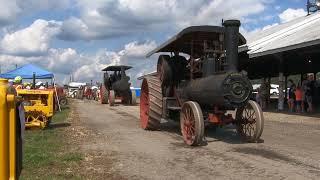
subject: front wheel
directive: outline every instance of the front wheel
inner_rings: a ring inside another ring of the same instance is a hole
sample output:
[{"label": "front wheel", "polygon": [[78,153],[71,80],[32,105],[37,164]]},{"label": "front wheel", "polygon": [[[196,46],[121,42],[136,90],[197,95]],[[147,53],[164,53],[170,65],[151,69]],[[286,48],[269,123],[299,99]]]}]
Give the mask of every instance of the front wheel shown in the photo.
[{"label": "front wheel", "polygon": [[103,84],[100,89],[100,100],[101,104],[107,104],[108,102],[108,92],[105,86]]},{"label": "front wheel", "polygon": [[200,145],[203,141],[204,133],[204,121],[202,111],[199,104],[196,102],[192,101],[188,101],[183,104],[180,114],[180,120],[181,132],[184,140],[187,145],[194,146]]},{"label": "front wheel", "polygon": [[133,90],[131,92],[131,105],[136,105],[136,92],[137,91]]},{"label": "front wheel", "polygon": [[246,141],[251,142],[257,142],[262,134],[264,126],[264,119],[263,112],[260,107],[255,101],[249,100],[247,104],[243,107],[237,109],[236,114],[236,119],[237,131],[241,137],[243,137]]},{"label": "front wheel", "polygon": [[115,102],[115,92],[112,90],[110,90],[109,93],[109,104],[110,106],[114,106]]}]

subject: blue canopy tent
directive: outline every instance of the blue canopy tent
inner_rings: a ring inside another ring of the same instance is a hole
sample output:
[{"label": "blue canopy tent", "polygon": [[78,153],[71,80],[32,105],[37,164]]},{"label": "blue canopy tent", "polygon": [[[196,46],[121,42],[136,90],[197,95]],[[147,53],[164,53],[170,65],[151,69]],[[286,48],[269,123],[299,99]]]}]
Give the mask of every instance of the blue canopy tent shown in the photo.
[{"label": "blue canopy tent", "polygon": [[[22,77],[22,79],[33,79],[33,75],[35,74],[35,79],[52,79],[53,81],[54,82],[54,74],[35,65],[31,64],[28,64],[13,70],[6,73],[0,74],[0,78],[11,79],[13,79],[18,76]],[[61,112],[61,109],[58,96],[57,93],[55,83],[54,84],[54,86],[59,109]]]},{"label": "blue canopy tent", "polygon": [[24,79],[33,79],[33,74],[34,74],[37,76],[34,78],[39,79],[54,79],[54,74],[35,65],[31,64],[28,64],[11,71],[10,71],[6,73],[0,74],[0,78],[10,79],[14,79],[16,76],[20,76]]}]

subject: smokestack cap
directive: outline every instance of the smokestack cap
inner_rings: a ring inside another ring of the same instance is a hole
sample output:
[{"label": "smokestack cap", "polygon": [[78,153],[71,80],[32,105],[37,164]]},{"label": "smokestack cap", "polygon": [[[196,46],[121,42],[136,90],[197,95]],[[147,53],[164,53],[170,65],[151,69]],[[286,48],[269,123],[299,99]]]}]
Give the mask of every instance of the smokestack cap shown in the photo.
[{"label": "smokestack cap", "polygon": [[225,22],[224,20],[223,26],[228,27],[229,26],[233,26],[240,27],[241,24],[239,20],[226,20]]}]

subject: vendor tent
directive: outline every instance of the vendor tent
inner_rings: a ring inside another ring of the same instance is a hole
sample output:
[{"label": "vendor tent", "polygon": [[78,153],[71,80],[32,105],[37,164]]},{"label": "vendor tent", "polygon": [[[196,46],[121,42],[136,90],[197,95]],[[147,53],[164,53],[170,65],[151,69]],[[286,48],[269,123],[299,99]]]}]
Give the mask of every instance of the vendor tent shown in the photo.
[{"label": "vendor tent", "polygon": [[3,74],[0,74],[0,78],[10,79],[14,79],[16,76],[20,76],[24,79],[32,79],[34,74],[36,75],[36,79],[50,79],[54,78],[54,74],[35,65],[31,64],[26,64],[28,65],[25,65],[16,69]]},{"label": "vendor tent", "polygon": [[8,72],[3,74],[0,74],[0,78],[11,79],[13,79],[18,76],[22,77],[22,79],[33,79],[33,75],[35,74],[35,79],[52,79],[54,83],[55,92],[56,94],[56,98],[60,112],[61,110],[59,99],[59,97],[58,97],[54,78],[54,74],[35,65],[31,64],[28,64],[23,66]]}]

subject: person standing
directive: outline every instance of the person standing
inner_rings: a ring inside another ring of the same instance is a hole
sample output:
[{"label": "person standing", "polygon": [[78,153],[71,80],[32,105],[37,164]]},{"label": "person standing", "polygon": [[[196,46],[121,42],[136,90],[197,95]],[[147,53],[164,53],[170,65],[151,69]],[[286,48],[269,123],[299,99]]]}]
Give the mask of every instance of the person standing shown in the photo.
[{"label": "person standing", "polygon": [[305,110],[305,105],[307,102],[306,97],[306,93],[308,88],[307,86],[308,82],[306,74],[304,75],[303,76],[303,80],[301,84],[301,88],[303,93],[302,96],[302,102],[301,107],[302,113],[304,113],[306,109]]},{"label": "person standing", "polygon": [[260,105],[261,108],[261,100],[260,95],[261,97],[260,93],[261,95],[260,88],[257,88],[257,93],[255,97],[256,102]]},{"label": "person standing", "polygon": [[314,79],[313,74],[309,74],[308,77],[308,81],[306,85],[307,87],[306,94],[305,92],[306,99],[308,106],[307,112],[311,112],[309,113],[313,112],[313,97],[314,87],[315,89],[314,84]]},{"label": "person standing", "polygon": [[295,96],[296,108],[296,112],[300,113],[301,112],[301,108],[302,100],[303,92],[300,86],[301,85],[298,85],[295,91]]},{"label": "person standing", "polygon": [[260,96],[261,104],[261,108],[264,109],[266,108],[266,103],[268,95],[270,92],[268,92],[269,88],[268,90],[267,84],[264,78],[263,81],[260,87],[260,93],[261,91]]},{"label": "person standing", "polygon": [[295,90],[296,86],[292,80],[289,80],[290,83],[291,81],[291,85],[289,89],[288,96],[289,94],[288,99],[288,103],[289,111],[292,112],[294,111],[294,107],[296,107],[294,105],[296,96],[295,98]]}]

